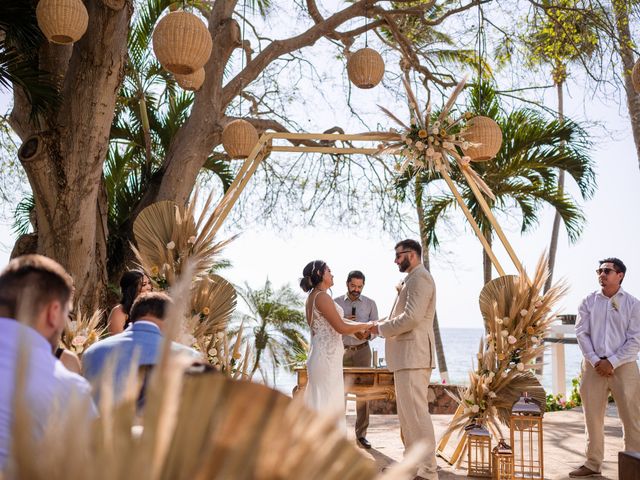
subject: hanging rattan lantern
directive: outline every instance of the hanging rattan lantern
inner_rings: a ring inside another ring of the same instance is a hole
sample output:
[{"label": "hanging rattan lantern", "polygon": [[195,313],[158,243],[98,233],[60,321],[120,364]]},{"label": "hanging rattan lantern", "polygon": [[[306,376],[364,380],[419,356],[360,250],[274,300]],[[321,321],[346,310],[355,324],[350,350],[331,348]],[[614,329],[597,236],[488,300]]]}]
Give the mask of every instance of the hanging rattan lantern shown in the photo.
[{"label": "hanging rattan lantern", "polygon": [[80,39],[87,29],[88,21],[88,13],[82,1],[80,0],[40,0],[36,8],[36,14],[38,26],[49,41],[58,44],[71,44]]},{"label": "hanging rattan lantern", "polygon": [[357,51],[350,56],[347,63],[347,70],[350,81],[359,88],[364,89],[369,89],[375,87],[382,79],[385,67],[384,62],[380,54],[376,51],[370,48],[364,48]]},{"label": "hanging rattan lantern", "polygon": [[539,405],[530,398],[526,392],[513,406],[510,417],[510,439],[514,454],[513,465],[513,479],[524,478],[530,480],[544,480],[543,449],[543,434],[542,417],[543,413]]},{"label": "hanging rattan lantern", "polygon": [[466,428],[467,442],[467,476],[478,477],[491,477],[492,473],[491,466],[491,436],[488,430],[480,425],[474,424]]},{"label": "hanging rattan lantern", "polygon": [[233,121],[226,125],[222,133],[222,143],[225,150],[230,157],[234,159],[240,159],[247,158],[257,143],[258,141],[258,134],[254,126],[245,120],[239,119]]},{"label": "hanging rattan lantern", "polygon": [[156,56],[163,67],[174,74],[185,75],[191,74],[204,66],[210,56],[212,48],[212,41],[211,36],[204,22],[194,14],[182,11],[175,11],[168,14],[159,21],[153,33],[153,48]]},{"label": "hanging rattan lantern", "polygon": [[509,445],[507,445],[504,439],[500,439],[497,446],[492,451],[492,480],[512,480],[513,476],[513,452]]},{"label": "hanging rattan lantern", "polygon": [[188,91],[197,91],[201,87],[204,82],[205,77],[205,73],[204,68],[200,68],[191,74],[184,75],[174,74],[176,81],[181,88]]},{"label": "hanging rattan lantern", "polygon": [[636,93],[640,93],[640,58],[635,64],[632,70],[632,82]]},{"label": "hanging rattan lantern", "polygon": [[465,155],[470,157],[472,161],[485,161],[490,160],[496,156],[500,149],[502,144],[502,133],[500,127],[493,119],[482,116],[477,116],[470,119],[467,123],[467,130],[463,135],[465,141],[472,143],[479,144],[476,146],[472,146],[464,150]]}]

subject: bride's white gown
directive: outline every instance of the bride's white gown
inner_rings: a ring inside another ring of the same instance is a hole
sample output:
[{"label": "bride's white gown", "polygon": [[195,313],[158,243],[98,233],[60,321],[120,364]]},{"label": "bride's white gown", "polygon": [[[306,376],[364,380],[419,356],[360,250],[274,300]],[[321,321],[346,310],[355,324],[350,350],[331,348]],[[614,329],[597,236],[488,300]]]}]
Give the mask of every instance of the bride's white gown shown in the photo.
[{"label": "bride's white gown", "polygon": [[[338,416],[338,427],[346,433],[343,369],[343,355],[344,349],[342,339],[342,335],[338,333],[316,307],[314,298],[312,310],[310,351],[307,362],[308,381],[305,392],[305,403],[313,409],[326,414]],[[341,318],[344,317],[344,310],[334,302],[336,308]]]}]

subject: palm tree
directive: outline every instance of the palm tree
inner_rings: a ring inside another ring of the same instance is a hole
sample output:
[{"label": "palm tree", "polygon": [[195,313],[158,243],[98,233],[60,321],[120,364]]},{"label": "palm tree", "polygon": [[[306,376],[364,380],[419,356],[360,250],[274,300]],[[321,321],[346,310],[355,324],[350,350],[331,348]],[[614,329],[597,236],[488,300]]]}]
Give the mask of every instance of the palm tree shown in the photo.
[{"label": "palm tree", "polygon": [[296,293],[287,285],[277,290],[273,289],[271,282],[267,279],[262,288],[254,290],[245,282],[244,288],[237,288],[239,294],[249,309],[249,313],[241,314],[239,318],[247,332],[245,339],[253,344],[254,350],[254,359],[250,379],[259,370],[263,380],[266,384],[270,373],[274,384],[278,367],[285,367],[291,371],[297,359],[308,349],[304,337],[307,327],[305,316],[301,309],[304,303]]},{"label": "palm tree", "polygon": [[[503,145],[497,156],[488,162],[474,164],[474,168],[494,193],[495,200],[486,199],[492,210],[505,213],[518,209],[521,215],[521,231],[525,232],[537,224],[539,211],[547,203],[559,213],[571,241],[575,241],[581,232],[584,219],[576,200],[558,188],[558,170],[563,171],[575,180],[582,198],[587,199],[592,195],[595,185],[595,174],[589,152],[590,142],[586,132],[578,124],[568,120],[561,122],[550,120],[539,112],[528,108],[518,108],[507,114],[502,113],[496,93],[488,84],[482,82],[472,87],[469,98],[469,110],[476,114],[492,117],[500,125],[503,135]],[[424,208],[425,214],[424,228],[429,246],[436,248],[438,244],[436,229],[438,221],[457,205],[453,194],[447,192],[432,195]],[[492,237],[492,227],[481,208],[459,169],[452,165],[451,176],[479,227],[490,244]],[[418,178],[423,187],[434,186],[443,179],[436,172],[422,171]],[[488,254],[483,251],[484,283],[491,281],[492,267]],[[408,173],[399,183],[406,185],[411,179]]]}]

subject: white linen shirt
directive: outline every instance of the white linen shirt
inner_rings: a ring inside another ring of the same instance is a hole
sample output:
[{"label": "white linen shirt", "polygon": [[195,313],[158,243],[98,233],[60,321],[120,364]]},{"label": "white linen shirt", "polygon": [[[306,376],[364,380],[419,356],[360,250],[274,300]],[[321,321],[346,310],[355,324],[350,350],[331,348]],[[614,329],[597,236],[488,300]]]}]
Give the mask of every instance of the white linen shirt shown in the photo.
[{"label": "white linen shirt", "polygon": [[637,360],[640,349],[640,301],[620,288],[616,294],[610,298],[606,297],[600,290],[593,292],[584,299],[579,307],[576,325],[576,336],[581,350],[585,358],[591,365],[595,365],[602,357],[606,357],[612,365],[614,369],[623,364]]},{"label": "white linen shirt", "polygon": [[[36,436],[41,435],[51,414],[60,417],[65,414],[76,416],[79,412],[64,410],[72,396],[90,402],[90,385],[83,377],[67,370],[59,360],[53,355],[51,346],[47,340],[35,330],[12,319],[0,318],[0,471],[4,468],[11,442],[11,431],[14,418],[13,408],[15,389],[15,378],[21,341],[26,342],[28,356],[26,389],[24,398],[28,404],[31,414]],[[90,415],[95,416],[95,407],[91,402]]]}]

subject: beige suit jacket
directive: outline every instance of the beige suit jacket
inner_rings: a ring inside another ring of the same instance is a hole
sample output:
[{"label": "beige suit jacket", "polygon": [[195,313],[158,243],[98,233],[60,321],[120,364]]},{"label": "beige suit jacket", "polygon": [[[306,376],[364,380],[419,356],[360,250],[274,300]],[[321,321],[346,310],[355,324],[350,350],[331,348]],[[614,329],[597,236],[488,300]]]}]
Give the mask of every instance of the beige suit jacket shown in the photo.
[{"label": "beige suit jacket", "polygon": [[419,368],[435,368],[435,348],[433,328],[436,301],[435,286],[432,276],[421,263],[413,269],[406,277],[402,288],[399,293],[398,299],[390,318],[380,323],[378,327],[381,335],[385,337],[385,351],[387,367],[391,371]]}]

